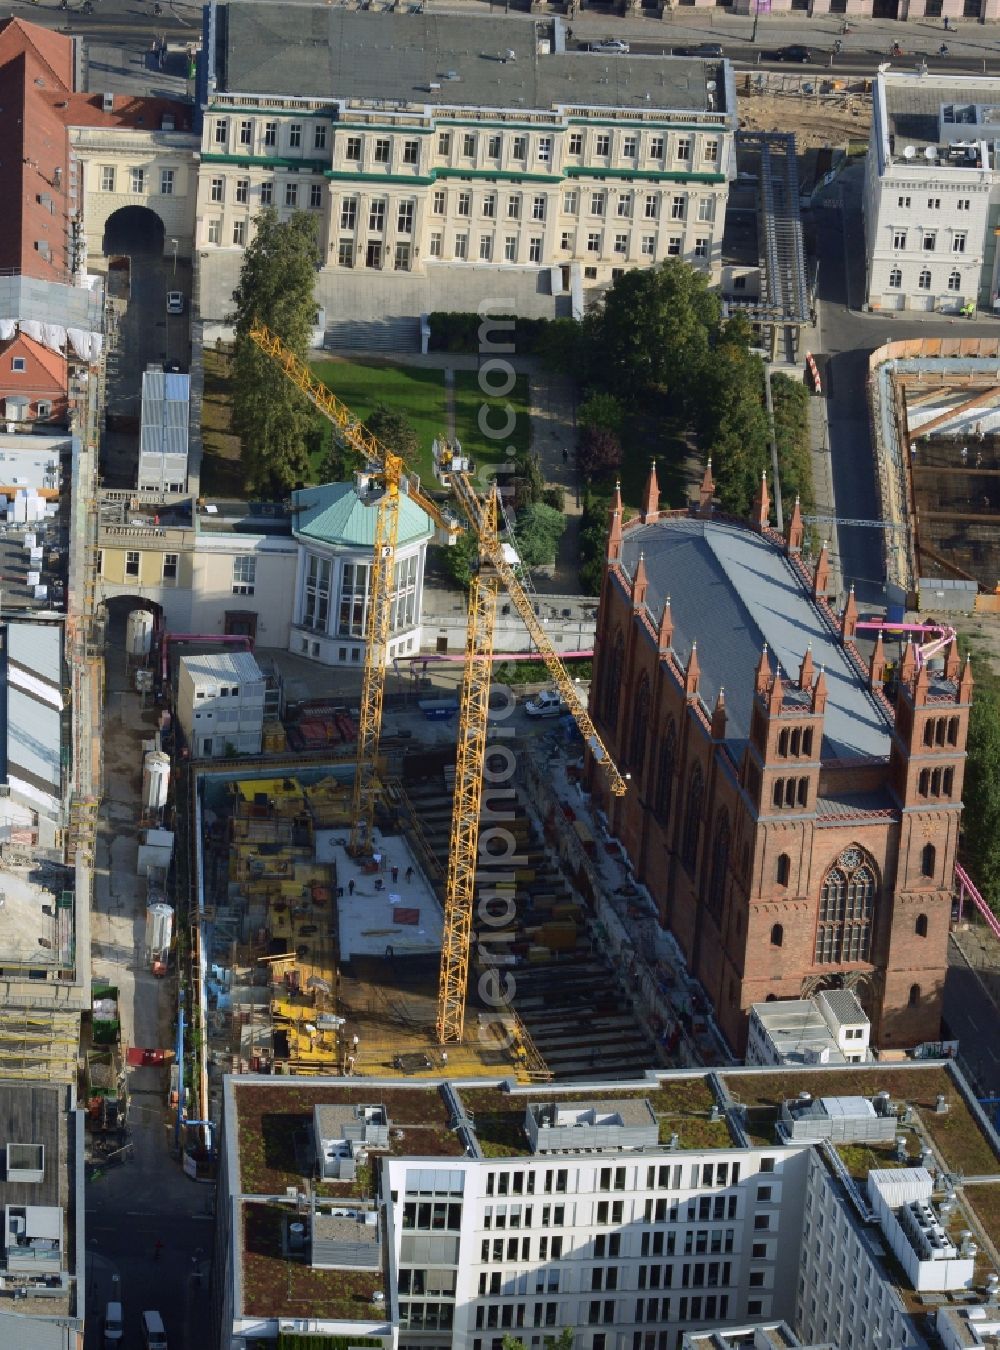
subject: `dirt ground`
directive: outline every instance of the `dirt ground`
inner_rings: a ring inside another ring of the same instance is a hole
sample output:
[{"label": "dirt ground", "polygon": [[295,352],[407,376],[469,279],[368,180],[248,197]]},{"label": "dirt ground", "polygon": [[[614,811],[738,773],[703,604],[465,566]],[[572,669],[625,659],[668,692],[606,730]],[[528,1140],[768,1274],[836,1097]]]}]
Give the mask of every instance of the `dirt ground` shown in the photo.
[{"label": "dirt ground", "polygon": [[860,96],[839,94],[809,96],[795,92],[786,94],[770,93],[741,96],[739,106],[739,125],[744,130],[771,130],[776,128],[791,127],[795,128],[797,149],[801,157],[803,152],[824,147],[843,148],[850,142],[866,141],[869,133],[870,119],[870,101]]}]

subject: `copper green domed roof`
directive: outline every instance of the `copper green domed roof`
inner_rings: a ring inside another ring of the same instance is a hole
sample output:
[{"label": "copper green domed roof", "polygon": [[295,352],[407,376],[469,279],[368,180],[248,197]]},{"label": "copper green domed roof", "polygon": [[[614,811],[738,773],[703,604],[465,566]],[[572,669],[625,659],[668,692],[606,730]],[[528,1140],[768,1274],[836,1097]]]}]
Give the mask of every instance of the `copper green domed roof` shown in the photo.
[{"label": "copper green domed roof", "polygon": [[[363,549],[373,549],[377,513],[376,507],[363,505],[353,484],[347,483],[332,483],[296,491],[292,496],[294,530],[297,535],[333,546]],[[431,538],[433,525],[422,509],[404,493],[400,496],[397,544],[402,546]]]}]

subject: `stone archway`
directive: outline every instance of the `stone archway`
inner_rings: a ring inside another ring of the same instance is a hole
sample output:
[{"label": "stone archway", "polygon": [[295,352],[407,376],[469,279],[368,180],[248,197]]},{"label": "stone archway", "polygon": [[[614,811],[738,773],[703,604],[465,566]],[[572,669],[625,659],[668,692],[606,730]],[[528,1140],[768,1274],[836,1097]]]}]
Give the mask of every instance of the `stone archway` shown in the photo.
[{"label": "stone archway", "polygon": [[129,205],[118,209],[109,216],[105,224],[102,246],[104,256],[122,255],[163,257],[165,241],[165,226],[158,214],[147,206]]}]

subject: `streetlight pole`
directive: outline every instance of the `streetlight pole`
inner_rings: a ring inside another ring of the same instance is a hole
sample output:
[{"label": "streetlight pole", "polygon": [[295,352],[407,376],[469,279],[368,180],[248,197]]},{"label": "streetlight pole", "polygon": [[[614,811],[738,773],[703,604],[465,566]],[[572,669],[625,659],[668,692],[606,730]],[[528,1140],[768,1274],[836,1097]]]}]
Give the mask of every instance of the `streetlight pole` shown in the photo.
[{"label": "streetlight pole", "polygon": [[756,41],[758,25],[760,9],[760,0],[754,0],[754,20],[751,38],[751,44],[755,44]]},{"label": "streetlight pole", "polygon": [[179,240],[173,237],[170,241],[173,249],[173,276],[176,278],[178,244]]}]

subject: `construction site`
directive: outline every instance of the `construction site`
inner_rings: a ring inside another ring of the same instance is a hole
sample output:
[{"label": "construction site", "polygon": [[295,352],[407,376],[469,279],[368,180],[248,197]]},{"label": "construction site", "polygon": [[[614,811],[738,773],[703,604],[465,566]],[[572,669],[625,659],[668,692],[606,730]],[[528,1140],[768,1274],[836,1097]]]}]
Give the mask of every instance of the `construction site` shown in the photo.
[{"label": "construction site", "polygon": [[[906,525],[909,559],[909,590],[934,591],[933,607],[965,610],[990,608],[1000,582],[1000,394],[997,384],[997,362],[1000,351],[996,340],[926,340],[892,343],[872,356],[877,420],[881,422],[883,448],[899,477],[899,519]],[[894,552],[901,553],[902,538],[893,540]]]},{"label": "construction site", "polygon": [[[289,713],[283,735],[271,720],[260,757],[217,765],[192,761],[187,795],[195,901],[190,928],[197,1107],[214,1120],[225,1073],[510,1076],[524,1082],[619,1076],[655,1065],[717,1062],[726,1055],[698,991],[687,979],[679,951],[658,929],[653,905],[581,786],[587,752],[619,795],[626,787],[591,721],[585,702],[539,621],[525,573],[503,536],[504,507],[495,483],[480,496],[469,461],[456,445],[435,445],[435,476],[455,508],[427,495],[385,448],[264,328],[251,335],[366,461],[358,488],[374,515],[373,575],[360,707],[327,709],[330,726],[356,728],[356,745],[284,751],[298,724]],[[403,492],[418,502],[445,541],[471,529],[481,558],[470,592],[466,657],[458,699],[421,701],[393,716],[393,734],[383,734],[383,708],[398,509]],[[543,729],[493,677],[493,627],[501,589],[517,609],[547,668],[561,716]],[[455,717],[454,743],[419,731],[429,721]]]}]

